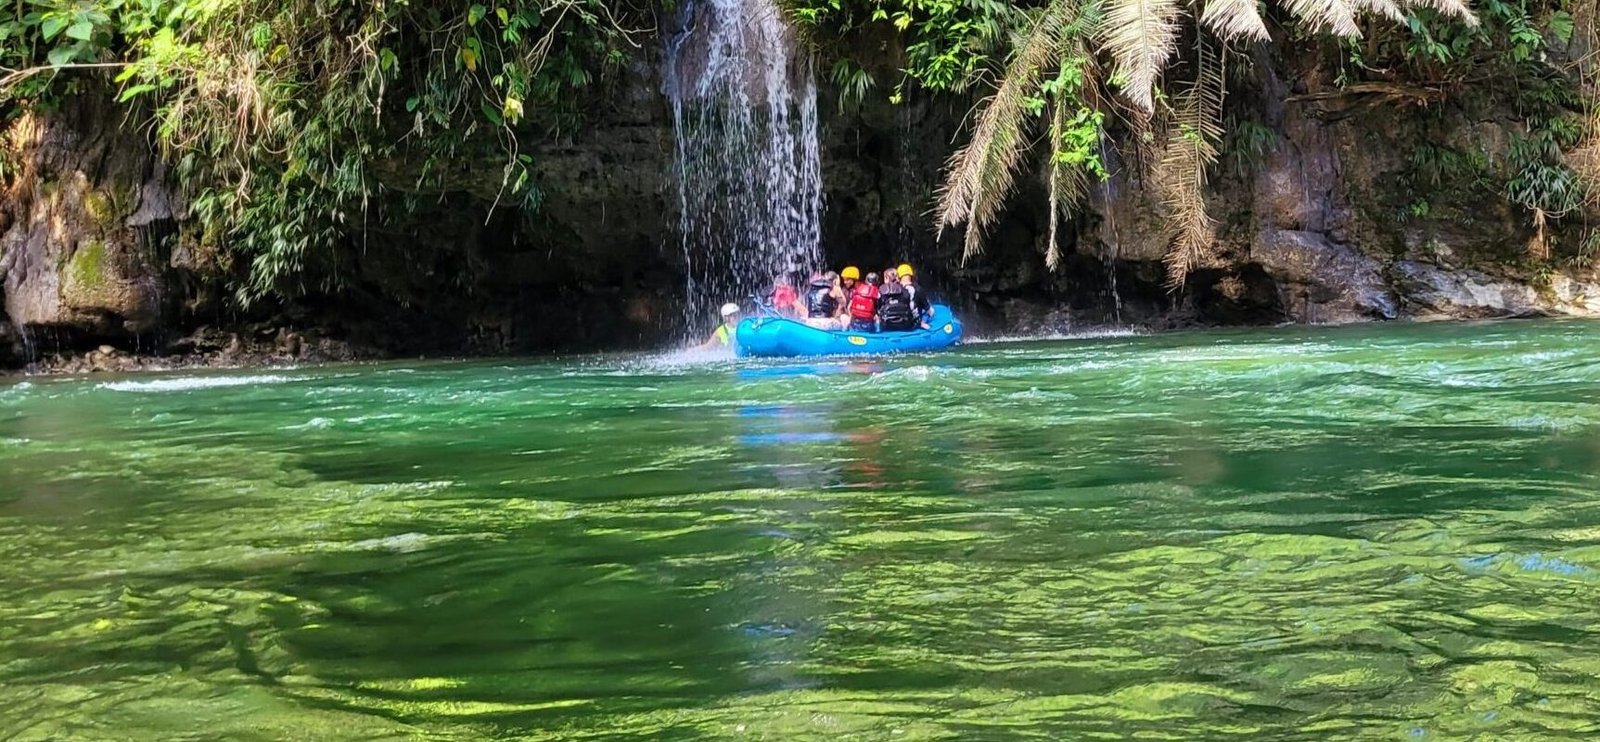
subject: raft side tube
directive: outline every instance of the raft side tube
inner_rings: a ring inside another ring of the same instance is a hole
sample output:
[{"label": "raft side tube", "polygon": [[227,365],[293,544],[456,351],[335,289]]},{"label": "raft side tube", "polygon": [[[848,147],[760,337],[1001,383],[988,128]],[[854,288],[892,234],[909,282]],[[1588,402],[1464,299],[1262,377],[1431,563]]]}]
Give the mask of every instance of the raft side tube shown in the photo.
[{"label": "raft side tube", "polygon": [[958,345],[962,337],[962,326],[946,305],[932,305],[928,328],[909,331],[867,333],[823,330],[811,327],[798,320],[774,317],[758,317],[745,319],[738,325],[735,336],[738,355],[745,357],[775,357],[849,355],[868,355],[945,350]]}]

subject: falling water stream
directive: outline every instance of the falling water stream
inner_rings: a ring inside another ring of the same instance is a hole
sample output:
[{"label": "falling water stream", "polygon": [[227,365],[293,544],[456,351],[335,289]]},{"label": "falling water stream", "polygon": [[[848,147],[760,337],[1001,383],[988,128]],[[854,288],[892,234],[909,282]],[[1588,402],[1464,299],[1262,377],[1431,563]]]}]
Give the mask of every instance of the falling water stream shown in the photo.
[{"label": "falling water stream", "polygon": [[772,0],[687,0],[680,8],[679,31],[668,38],[664,91],[671,104],[674,118],[682,248],[689,278],[685,322],[704,319],[718,303],[743,300],[765,289],[776,275],[809,270],[820,263],[821,168],[818,147],[816,88],[809,56],[799,53],[792,30]]},{"label": "falling water stream", "polygon": [[[1122,325],[1122,298],[1119,291],[1116,265],[1120,252],[1120,241],[1115,220],[1115,210],[1112,206],[1114,195],[1109,177],[1100,181],[1101,197],[1104,205],[1103,212],[1110,237],[1109,253],[1106,258],[1106,270],[1112,308],[1112,315],[1110,319],[1114,325]],[[1109,163],[1106,139],[1102,134],[1099,141],[1101,163]]]}]

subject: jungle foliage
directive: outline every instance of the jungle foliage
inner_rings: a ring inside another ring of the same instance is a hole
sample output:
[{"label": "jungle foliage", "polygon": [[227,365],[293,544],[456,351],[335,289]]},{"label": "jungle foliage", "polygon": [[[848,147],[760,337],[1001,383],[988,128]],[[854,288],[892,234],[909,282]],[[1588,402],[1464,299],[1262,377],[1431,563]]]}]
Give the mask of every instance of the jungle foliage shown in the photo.
[{"label": "jungle foliage", "polygon": [[[1217,229],[1207,207],[1209,178],[1225,164],[1235,177],[1244,177],[1270,146],[1272,133],[1230,100],[1231,76],[1250,69],[1268,42],[1337,65],[1335,96],[1357,96],[1402,110],[1420,106],[1438,112],[1486,102],[1514,110],[1525,125],[1502,162],[1483,164],[1468,181],[1526,210],[1533,233],[1527,250],[1536,260],[1550,257],[1547,225],[1578,214],[1600,194],[1600,109],[1595,106],[1595,0],[1485,0],[1472,7],[1462,0],[1050,0],[1000,6],[979,0],[787,0],[796,18],[818,38],[846,38],[898,32],[906,50],[898,65],[895,96],[910,84],[943,91],[976,87],[988,92],[975,109],[968,144],[950,161],[936,214],[940,228],[963,228],[968,257],[982,250],[984,234],[1015,185],[1016,173],[1036,156],[1043,161],[1052,207],[1046,263],[1058,263],[1057,220],[1073,217],[1089,182],[1108,175],[1101,153],[1108,147],[1124,148],[1161,195],[1172,230],[1167,272],[1171,286],[1180,287],[1192,270],[1217,259]],[[1442,177],[1428,152],[1447,154],[1446,167],[1460,168],[1473,154],[1451,150],[1440,138],[1413,156],[1412,185]],[[844,56],[834,66],[848,71],[861,95],[875,87],[861,63]],[[1408,215],[1425,216],[1429,204],[1420,199]]]},{"label": "jungle foliage", "polygon": [[[1245,178],[1271,147],[1274,134],[1229,96],[1239,77],[1270,49],[1307,55],[1337,69],[1332,95],[1361,95],[1387,105],[1444,111],[1454,103],[1482,99],[1515,111],[1525,124],[1502,162],[1487,162],[1440,137],[1417,146],[1406,178],[1421,191],[1465,180],[1525,211],[1533,232],[1528,253],[1540,261],[1553,253],[1548,227],[1586,214],[1600,183],[1600,109],[1595,106],[1595,0],[1361,0],[779,0],[823,56],[846,94],[900,99],[912,89],[981,95],[966,143],[951,158],[935,215],[940,229],[962,229],[967,256],[975,255],[1029,162],[1040,164],[1051,203],[1047,264],[1059,263],[1059,224],[1076,216],[1091,183],[1109,178],[1107,148],[1117,148],[1161,194],[1170,222],[1169,280],[1179,287],[1193,269],[1218,259],[1217,228],[1208,207],[1210,177]],[[406,251],[408,240],[373,240],[367,225],[436,208],[449,193],[466,193],[497,208],[528,209],[540,200],[526,143],[576,125],[596,86],[654,42],[654,24],[672,0],[172,0],[21,0],[15,17],[0,22],[0,117],[12,118],[97,85],[108,85],[164,151],[187,186],[195,248],[231,276],[241,304],[340,287],[351,256],[373,250]],[[1405,215],[1426,217],[1431,205],[1421,196]],[[1592,252],[1592,237],[1571,246]]]},{"label": "jungle foliage", "polygon": [[[353,250],[405,248],[370,244],[364,224],[381,220],[380,208],[415,212],[450,191],[476,191],[485,199],[514,208],[535,203],[539,197],[521,141],[575,123],[584,97],[608,71],[627,60],[653,29],[653,6],[632,7],[615,0],[487,0],[461,3],[420,0],[18,0],[24,11],[0,25],[0,113],[9,118],[97,85],[109,71],[119,99],[150,131],[176,168],[196,221],[198,249],[236,276],[240,303],[337,288]],[[463,171],[499,171],[497,183],[461,182]]]}]

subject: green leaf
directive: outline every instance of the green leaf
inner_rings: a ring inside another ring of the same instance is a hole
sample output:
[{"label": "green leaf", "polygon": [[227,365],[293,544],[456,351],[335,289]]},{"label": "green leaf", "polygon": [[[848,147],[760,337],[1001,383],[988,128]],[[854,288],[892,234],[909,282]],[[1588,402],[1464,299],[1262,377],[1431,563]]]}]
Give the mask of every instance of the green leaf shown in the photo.
[{"label": "green leaf", "polygon": [[94,29],[93,24],[86,20],[80,20],[66,29],[65,34],[70,38],[87,41],[92,37]]},{"label": "green leaf", "polygon": [[469,26],[474,26],[486,15],[486,9],[483,5],[475,4],[469,7],[468,16],[468,22]]},{"label": "green leaf", "polygon": [[407,112],[415,112],[420,104],[420,98],[417,96],[411,96],[406,101],[406,108]]},{"label": "green leaf", "polygon": [[509,15],[507,10],[503,7],[497,7],[495,12],[502,25],[509,24]]},{"label": "green leaf", "polygon": [[61,66],[72,62],[76,55],[77,50],[77,46],[62,46],[54,49],[48,54],[47,58],[50,64],[56,66]]},{"label": "green leaf", "polygon": [[484,115],[489,121],[497,126],[502,125],[504,121],[500,110],[486,102],[481,104],[481,110]]},{"label": "green leaf", "polygon": [[142,94],[156,89],[158,87],[153,84],[139,84],[127,88],[119,95],[118,102],[126,102]]},{"label": "green leaf", "polygon": [[1575,25],[1573,17],[1566,11],[1562,10],[1552,14],[1547,22],[1547,27],[1551,33],[1564,43],[1570,43],[1573,36]]},{"label": "green leaf", "polygon": [[41,26],[41,31],[43,39],[48,41],[59,35],[62,30],[68,25],[68,18],[58,15],[49,15],[51,16],[45,17]]}]

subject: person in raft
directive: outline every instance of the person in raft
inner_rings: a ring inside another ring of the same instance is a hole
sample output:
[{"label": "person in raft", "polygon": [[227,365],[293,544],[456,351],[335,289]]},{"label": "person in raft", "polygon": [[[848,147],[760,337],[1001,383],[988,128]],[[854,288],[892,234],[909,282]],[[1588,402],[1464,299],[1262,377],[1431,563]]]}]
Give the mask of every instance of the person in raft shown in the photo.
[{"label": "person in raft", "polygon": [[851,332],[877,332],[877,311],[879,295],[879,285],[883,282],[877,273],[869,273],[866,281],[859,283],[852,289],[848,306],[849,321],[847,326]]},{"label": "person in raft", "polygon": [[931,307],[930,302],[922,288],[915,283],[915,275],[911,265],[903,263],[897,267],[896,272],[901,284],[909,295],[912,307],[917,318],[918,324],[924,329],[928,329],[928,321],[931,315]]},{"label": "person in raft", "polygon": [[897,270],[891,269],[885,273],[886,281],[879,297],[877,314],[880,330],[886,332],[902,332],[917,329],[919,322],[910,294],[898,279]]},{"label": "person in raft", "polygon": [[771,308],[783,317],[794,318],[802,318],[807,316],[807,308],[800,295],[786,275],[781,273],[774,276],[771,286],[766,298]]},{"label": "person in raft", "polygon": [[814,274],[806,290],[803,300],[806,310],[804,323],[811,327],[830,331],[842,329],[839,317],[844,305],[845,295],[842,287],[840,274],[828,272]]},{"label": "person in raft", "polygon": [[735,330],[738,322],[739,306],[734,303],[727,303],[722,306],[720,310],[722,321],[708,340],[695,348],[700,351],[731,349],[735,336]]}]

